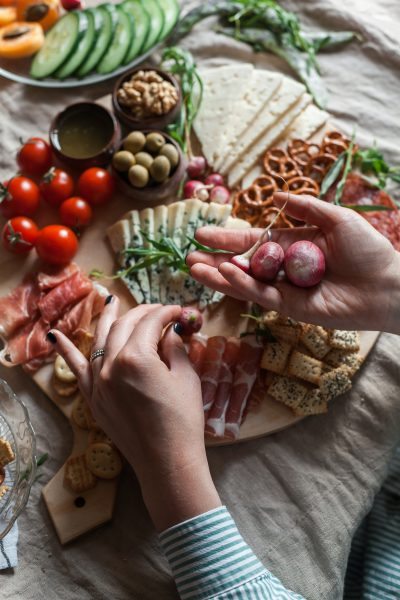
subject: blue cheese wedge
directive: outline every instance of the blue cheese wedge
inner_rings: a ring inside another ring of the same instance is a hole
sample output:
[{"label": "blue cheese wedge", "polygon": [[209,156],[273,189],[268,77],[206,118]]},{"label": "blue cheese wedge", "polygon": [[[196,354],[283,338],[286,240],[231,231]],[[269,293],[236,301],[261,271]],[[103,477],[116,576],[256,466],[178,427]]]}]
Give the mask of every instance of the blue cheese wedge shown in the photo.
[{"label": "blue cheese wedge", "polygon": [[244,88],[244,97],[233,113],[226,118],[224,128],[220,135],[223,142],[223,147],[214,165],[214,170],[219,171],[222,167],[229,159],[231,153],[235,151],[236,145],[245,134],[245,133],[255,122],[259,117],[261,112],[268,104],[282,82],[282,75],[272,71],[264,70],[255,70],[247,88]]},{"label": "blue cheese wedge", "polygon": [[[107,229],[107,235],[111,246],[119,264],[122,268],[126,268],[135,264],[135,260],[133,257],[127,258],[124,252],[131,245],[131,233],[129,221],[126,219],[121,219]],[[140,304],[144,302],[144,296],[136,273],[130,275],[122,278],[137,303]]]},{"label": "blue cheese wedge", "polygon": [[[137,248],[143,247],[143,238],[141,232],[141,226],[140,217],[138,211],[134,210],[125,215],[130,225],[130,232],[131,238],[130,247]],[[144,298],[144,303],[150,303],[150,284],[147,271],[146,269],[140,269],[137,271],[129,275],[128,280],[137,279],[140,285]]]},{"label": "blue cheese wedge", "polygon": [[[165,272],[166,298],[166,304],[184,304],[183,283],[186,275],[173,267],[167,267]],[[183,220],[185,209],[185,201],[178,201],[168,206],[168,235],[179,248],[181,249]]]},{"label": "blue cheese wedge", "polygon": [[[168,226],[168,209],[166,205],[160,205],[154,208],[154,235],[156,240],[159,241],[167,236]],[[159,302],[165,305],[166,301],[165,278],[166,267],[161,261],[155,264],[158,276]]]},{"label": "blue cheese wedge", "polygon": [[[147,235],[151,239],[155,239],[154,230],[154,212],[153,208],[146,208],[139,212],[141,231]],[[159,303],[159,277],[157,264],[152,264],[147,269],[148,277],[150,285],[150,303]],[[143,236],[143,245],[146,249],[152,247],[152,244]]]},{"label": "blue cheese wedge", "polygon": [[304,93],[284,114],[277,119],[275,119],[273,123],[240,157],[229,172],[228,177],[228,183],[230,187],[237,185],[245,177],[247,172],[251,169],[265,151],[276,143],[292,123],[296,117],[300,114],[311,101],[310,95]]}]

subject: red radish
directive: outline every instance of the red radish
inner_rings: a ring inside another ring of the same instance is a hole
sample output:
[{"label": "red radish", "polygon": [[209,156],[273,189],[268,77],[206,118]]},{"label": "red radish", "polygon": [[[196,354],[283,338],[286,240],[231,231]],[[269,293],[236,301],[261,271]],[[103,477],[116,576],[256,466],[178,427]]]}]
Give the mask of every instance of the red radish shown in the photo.
[{"label": "red radish", "polygon": [[248,274],[250,273],[250,258],[244,255],[234,255],[230,260],[230,262]]},{"label": "red radish", "polygon": [[80,0],[61,0],[62,8],[63,6],[64,10],[69,11],[83,8],[83,2]]},{"label": "red radish", "polygon": [[207,164],[206,159],[202,156],[195,156],[190,159],[186,170],[190,178],[195,179],[203,176],[207,168]]},{"label": "red radish", "polygon": [[201,312],[197,308],[187,307],[183,307],[178,323],[180,325],[180,329],[179,333],[182,335],[191,335],[198,332],[201,328],[203,323],[203,318]]},{"label": "red radish", "polygon": [[228,189],[224,186],[220,186],[218,185],[214,187],[213,188],[209,194],[210,196],[210,200],[217,203],[221,204],[225,204],[229,203],[230,199],[230,193]]},{"label": "red radish", "polygon": [[268,282],[274,280],[278,273],[282,265],[284,258],[284,252],[281,246],[274,242],[266,242],[259,247],[250,259],[251,274],[259,281]]},{"label": "red radish", "polygon": [[196,197],[196,193],[198,189],[204,188],[204,183],[200,181],[196,180],[189,180],[184,186],[183,194],[185,199],[188,199]]},{"label": "red radish", "polygon": [[224,186],[225,184],[224,179],[222,175],[218,173],[212,173],[206,177],[205,182],[206,185],[220,186]]},{"label": "red radish", "polygon": [[311,287],[318,284],[321,280],[325,272],[325,256],[318,246],[309,241],[304,240],[293,243],[288,249],[285,254],[284,261],[284,269],[287,276],[291,283],[300,287]]}]

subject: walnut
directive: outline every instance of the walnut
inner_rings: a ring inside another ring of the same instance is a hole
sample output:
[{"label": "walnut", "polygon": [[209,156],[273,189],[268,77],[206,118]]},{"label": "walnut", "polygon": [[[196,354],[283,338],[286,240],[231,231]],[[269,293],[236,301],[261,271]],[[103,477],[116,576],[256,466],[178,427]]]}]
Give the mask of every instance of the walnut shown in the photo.
[{"label": "walnut", "polygon": [[155,115],[160,116],[169,112],[175,107],[178,101],[178,93],[174,86],[168,81],[164,80],[158,73],[152,70],[146,71],[140,70],[128,81],[124,82],[120,89],[117,92],[117,99],[120,104],[130,109],[133,115],[140,118]]}]

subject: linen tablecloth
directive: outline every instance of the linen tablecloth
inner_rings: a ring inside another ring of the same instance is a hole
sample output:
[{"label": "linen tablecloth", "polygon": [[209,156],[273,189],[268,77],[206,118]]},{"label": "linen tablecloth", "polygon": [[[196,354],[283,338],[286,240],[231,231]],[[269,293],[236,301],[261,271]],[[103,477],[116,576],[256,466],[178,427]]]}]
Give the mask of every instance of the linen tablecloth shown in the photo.
[{"label": "linen tablecloth", "polygon": [[[223,501],[229,507],[243,535],[267,567],[289,587],[310,600],[338,600],[342,595],[343,581],[352,535],[368,509],[385,476],[387,465],[400,436],[400,337],[383,334],[357,377],[352,391],[333,403],[327,416],[311,417],[285,431],[256,441],[210,450],[208,454],[212,472]],[[35,483],[27,509],[20,518],[19,567],[0,574],[0,594],[6,599],[91,600],[169,600],[177,597],[167,564],[160,551],[158,541],[143,505],[134,475],[128,470],[122,478],[113,522],[64,547],[60,546],[41,497],[41,483]],[[355,125],[359,141],[370,145],[376,139],[390,162],[399,162],[399,98],[400,48],[398,42],[400,6],[397,0],[348,0],[344,3],[333,0],[310,0],[302,3],[286,0],[283,5],[299,12],[303,21],[313,29],[356,29],[365,40],[319,57],[324,79],[330,91],[329,109],[336,123],[350,134]],[[69,91],[39,90],[0,80],[0,174],[2,178],[13,172],[15,151],[20,137],[46,134],[50,120],[62,106],[78,99],[95,99],[109,91],[111,83]],[[47,482],[64,462],[71,446],[71,433],[67,421],[26,375],[2,368],[0,374],[27,403],[37,434],[39,452],[49,452],[51,458],[42,468],[42,482]],[[183,41],[200,63],[217,64],[228,60],[253,61],[260,66],[285,69],[279,60],[264,54],[255,55],[245,46],[216,35],[205,25]]]}]

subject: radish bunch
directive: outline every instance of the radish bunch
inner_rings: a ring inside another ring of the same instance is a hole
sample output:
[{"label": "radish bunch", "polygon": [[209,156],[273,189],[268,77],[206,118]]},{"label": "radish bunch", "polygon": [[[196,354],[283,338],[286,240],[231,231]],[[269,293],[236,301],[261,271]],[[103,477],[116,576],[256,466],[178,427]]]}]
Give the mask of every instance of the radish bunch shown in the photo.
[{"label": "radish bunch", "polygon": [[232,257],[231,262],[244,271],[258,280],[267,283],[271,282],[275,279],[282,268],[290,282],[296,286],[305,288],[317,285],[323,278],[325,271],[325,256],[318,246],[311,242],[304,240],[293,243],[285,252],[279,244],[270,241],[264,242],[262,237],[248,252]]},{"label": "radish bunch", "polygon": [[230,200],[230,191],[225,185],[224,179],[222,175],[218,173],[211,173],[206,178],[205,174],[208,168],[204,157],[200,156],[195,156],[190,159],[187,169],[187,173],[190,178],[186,183],[184,187],[183,194],[185,199],[191,199],[196,198],[205,201],[215,202],[221,204],[227,204]]}]

